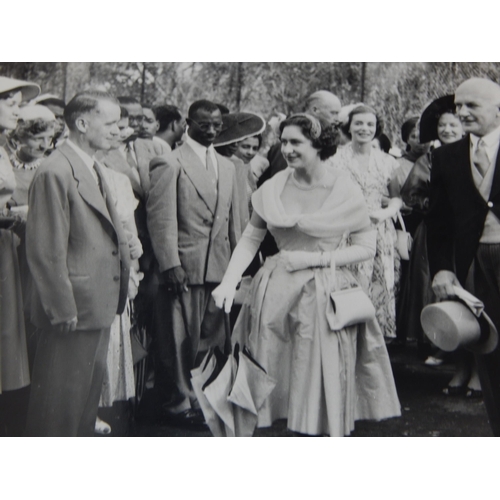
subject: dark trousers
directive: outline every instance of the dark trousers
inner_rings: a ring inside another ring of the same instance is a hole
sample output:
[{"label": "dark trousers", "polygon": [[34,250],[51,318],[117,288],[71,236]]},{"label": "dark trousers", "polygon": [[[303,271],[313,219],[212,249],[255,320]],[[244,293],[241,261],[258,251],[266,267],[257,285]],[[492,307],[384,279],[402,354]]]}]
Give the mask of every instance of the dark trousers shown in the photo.
[{"label": "dark trousers", "polygon": [[211,293],[217,285],[213,284],[188,286],[189,290],[177,296],[167,291],[165,286],[161,284],[158,295],[157,335],[157,368],[155,372],[155,387],[163,393],[164,399],[171,402],[169,410],[174,414],[187,409],[199,407],[190,382],[190,371],[199,364],[210,347],[218,346],[223,347],[224,343],[224,333],[223,312],[215,306]]},{"label": "dark trousers", "polygon": [[[473,292],[485,305],[485,310],[500,333],[500,244],[480,244],[475,258],[473,271],[474,281],[474,288]],[[494,436],[500,436],[500,344],[492,353],[485,355],[476,355],[478,369],[484,401]]]},{"label": "dark trousers", "polygon": [[39,338],[33,371],[26,432],[27,436],[93,436],[106,361],[110,328],[97,330],[72,332],[64,334],[51,330],[42,330]]}]

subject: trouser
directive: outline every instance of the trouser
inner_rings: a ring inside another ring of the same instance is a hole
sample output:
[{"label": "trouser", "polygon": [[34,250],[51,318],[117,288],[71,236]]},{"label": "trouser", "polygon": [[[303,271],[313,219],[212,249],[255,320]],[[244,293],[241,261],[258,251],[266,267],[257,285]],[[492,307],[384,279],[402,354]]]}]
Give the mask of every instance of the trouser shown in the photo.
[{"label": "trouser", "polygon": [[224,333],[223,312],[215,306],[211,293],[217,285],[213,284],[188,286],[188,291],[183,293],[179,296],[167,291],[164,285],[160,286],[158,299],[164,299],[161,326],[157,331],[158,349],[157,355],[159,363],[158,369],[155,375],[155,385],[161,390],[169,391],[177,397],[170,397],[171,405],[166,409],[173,413],[177,413],[190,408],[199,408],[198,404],[190,382],[190,371],[199,365],[209,348],[217,346],[222,348],[224,344]]},{"label": "trouser", "polygon": [[[475,258],[473,272],[473,292],[485,305],[485,310],[500,333],[500,244],[480,244]],[[476,358],[483,396],[491,428],[495,436],[500,436],[500,344],[492,353],[484,355],[476,354]]]},{"label": "trouser", "polygon": [[106,361],[110,328],[96,330],[76,331],[65,334],[49,329],[41,331],[34,363],[31,392],[28,411],[26,435],[31,436],[93,436]]}]

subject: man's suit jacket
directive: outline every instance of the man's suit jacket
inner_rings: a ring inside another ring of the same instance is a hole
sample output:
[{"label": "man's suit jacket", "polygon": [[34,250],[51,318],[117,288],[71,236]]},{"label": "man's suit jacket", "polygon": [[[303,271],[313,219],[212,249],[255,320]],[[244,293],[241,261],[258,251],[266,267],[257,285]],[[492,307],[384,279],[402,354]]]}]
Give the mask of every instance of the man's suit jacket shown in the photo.
[{"label": "man's suit jacket", "polygon": [[123,311],[127,295],[130,260],[128,244],[106,184],[102,178],[106,198],[109,202],[105,201],[91,172],[71,146],[63,144],[37,170],[30,189],[26,237],[28,265],[35,285],[29,303],[33,323],[40,328],[48,328],[52,325],[67,321],[76,316],[78,320],[77,330],[93,330],[109,327],[117,314]]},{"label": "man's suit jacket", "polygon": [[217,284],[221,281],[229,262],[231,254],[241,233],[241,225],[238,212],[238,201],[235,166],[227,159],[216,153],[218,165],[218,191],[214,190],[211,178],[199,158],[188,144],[184,144],[170,154],[151,160],[151,189],[147,204],[148,226],[153,247],[161,272],[181,265],[187,274],[189,285],[199,285],[208,282]]},{"label": "man's suit jacket", "polygon": [[141,182],[138,170],[130,166],[129,165],[124,155],[119,150],[116,149],[105,152],[100,152],[97,156],[100,162],[110,169],[126,175],[130,180],[133,190],[137,197],[144,198],[144,191],[141,185]]},{"label": "man's suit jacket", "polygon": [[167,154],[169,153],[161,144],[149,139],[137,138],[134,142],[134,148],[136,155],[138,165],[138,169],[142,188],[146,199],[150,190],[151,181],[150,183],[150,163],[153,158]]},{"label": "man's suit jacket", "polygon": [[495,215],[500,218],[500,154],[497,155],[492,187],[489,200],[485,201],[477,189],[472,176],[470,157],[470,138],[468,136],[458,142],[440,147],[433,152],[431,173],[430,204],[429,213],[426,220],[428,229],[427,242],[430,269],[432,277],[440,270],[454,271],[463,286],[479,244],[488,210],[492,210]]}]

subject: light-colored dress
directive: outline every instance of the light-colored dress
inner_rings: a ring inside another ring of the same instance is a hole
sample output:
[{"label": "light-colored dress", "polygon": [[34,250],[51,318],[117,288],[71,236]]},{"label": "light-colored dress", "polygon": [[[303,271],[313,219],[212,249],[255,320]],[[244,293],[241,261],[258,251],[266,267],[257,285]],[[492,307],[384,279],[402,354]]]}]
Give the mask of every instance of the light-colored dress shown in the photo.
[{"label": "light-colored dress", "polygon": [[[130,302],[128,298],[125,310],[121,315],[117,315],[111,326],[106,368],[99,406],[104,407],[112,406],[114,401],[125,401],[135,396],[135,386],[130,332],[131,326]],[[138,242],[134,219],[134,211],[138,203],[133,193],[130,181],[126,175],[103,167],[102,172],[115,204],[116,209],[129,240],[129,246]],[[135,272],[131,268],[131,273]]]},{"label": "light-colored dress", "polygon": [[[252,287],[244,302],[233,332],[233,339],[248,346],[256,359],[278,383],[258,413],[258,427],[269,427],[276,419],[288,419],[288,428],[302,434],[340,436],[348,435],[354,428],[354,421],[360,419],[382,419],[400,415],[400,407],[384,340],[376,320],[337,331],[331,331],[327,316],[333,312],[329,294],[333,286],[330,268],[310,268],[292,272],[286,271],[283,251],[333,251],[349,233],[370,229],[366,207],[360,190],[343,174],[334,174],[335,180],[332,190],[320,209],[313,213],[288,216],[279,198],[292,170],[288,168],[274,176],[252,195],[253,208],[267,224],[281,252],[268,259],[253,279]],[[352,286],[356,281],[348,270],[341,268],[336,270],[340,287]]]},{"label": "light-colored dress", "polygon": [[[12,231],[8,229],[0,229],[0,391],[19,389],[26,386],[30,383],[25,326],[24,320],[22,290],[18,257],[18,248],[20,244],[20,238]],[[6,151],[0,146],[0,211],[4,211],[7,203],[11,198],[16,186],[15,176]]]},{"label": "light-colored dress", "polygon": [[[393,220],[389,218],[375,226],[377,230],[377,248],[374,260],[365,261],[352,267],[354,272],[375,306],[378,321],[386,338],[396,338],[396,301],[400,272],[400,257],[396,247],[397,236]],[[361,176],[351,168],[354,155],[351,142],[337,152],[331,162],[331,166],[349,174],[352,180],[360,186],[366,201],[370,213],[382,208],[382,198],[389,196],[388,185],[393,174],[399,165],[393,157],[381,151],[371,149],[369,165],[365,175]]]}]

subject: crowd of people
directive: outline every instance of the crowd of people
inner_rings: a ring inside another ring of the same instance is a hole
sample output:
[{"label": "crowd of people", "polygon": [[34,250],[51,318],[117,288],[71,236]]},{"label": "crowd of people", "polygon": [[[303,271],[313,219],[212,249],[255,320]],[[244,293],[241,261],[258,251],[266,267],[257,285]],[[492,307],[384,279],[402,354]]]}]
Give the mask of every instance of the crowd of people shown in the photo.
[{"label": "crowd of people", "polygon": [[[173,104],[150,106],[131,96],[115,96],[94,88],[79,93],[68,102],[55,95],[42,93],[38,84],[0,76],[0,435],[55,436],[89,436],[113,433],[110,424],[98,417],[98,408],[139,399],[146,387],[155,391],[158,417],[174,425],[203,427],[208,419],[192,382],[192,375],[227,345],[230,324],[232,345],[245,346],[273,384],[255,410],[257,427],[270,427],[277,419],[286,419],[288,428],[298,434],[344,436],[353,432],[356,420],[393,418],[402,415],[387,348],[416,342],[421,362],[437,367],[451,357],[457,369],[442,396],[483,397],[494,435],[500,435],[500,352],[474,353],[466,347],[449,354],[430,343],[419,321],[425,305],[456,298],[458,288],[466,288],[482,301],[498,330],[500,289],[500,171],[498,153],[500,138],[500,85],[477,77],[461,83],[454,95],[444,95],[401,124],[402,153],[383,132],[383,111],[361,103],[343,105],[331,91],[318,90],[301,102],[302,113],[274,116],[269,122],[252,112],[231,112],[225,105],[203,99],[192,102],[186,114]],[[399,240],[411,234],[410,247]]]}]

